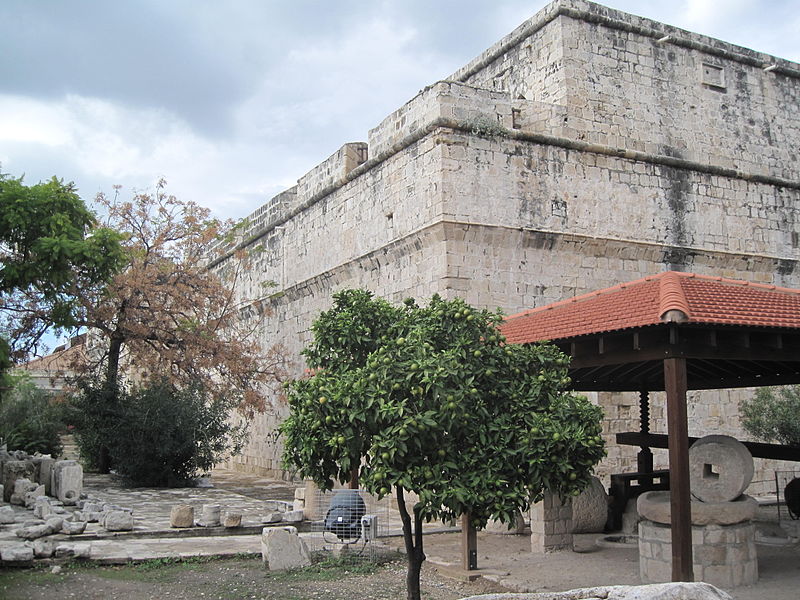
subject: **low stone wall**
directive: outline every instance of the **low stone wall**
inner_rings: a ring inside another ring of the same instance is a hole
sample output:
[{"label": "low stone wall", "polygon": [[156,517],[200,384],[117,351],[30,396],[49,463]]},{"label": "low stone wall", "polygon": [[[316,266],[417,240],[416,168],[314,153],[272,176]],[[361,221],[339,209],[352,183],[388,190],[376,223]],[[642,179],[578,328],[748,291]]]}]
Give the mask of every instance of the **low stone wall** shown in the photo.
[{"label": "low stone wall", "polygon": [[[758,579],[758,570],[755,540],[755,528],[751,521],[728,526],[718,525],[692,526],[693,566],[695,579],[726,588],[730,588],[755,584]],[[639,525],[639,557],[640,575],[643,582],[652,583],[671,581],[672,576],[671,533],[670,526],[643,520]]]}]

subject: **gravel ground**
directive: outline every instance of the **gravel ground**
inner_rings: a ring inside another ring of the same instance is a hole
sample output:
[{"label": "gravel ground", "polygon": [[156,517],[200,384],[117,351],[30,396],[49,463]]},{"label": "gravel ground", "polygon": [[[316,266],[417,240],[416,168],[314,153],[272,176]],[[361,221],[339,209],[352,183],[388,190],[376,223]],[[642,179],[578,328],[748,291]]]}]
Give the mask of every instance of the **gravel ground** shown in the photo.
[{"label": "gravel ground", "polygon": [[[366,568],[362,565],[337,565],[305,571],[275,574],[266,572],[257,558],[233,559],[164,564],[155,562],[126,566],[103,567],[64,565],[58,573],[53,573],[51,568],[0,570],[0,597],[4,600],[51,600],[55,598],[89,600],[150,600],[154,598],[179,600],[214,599],[264,599],[287,600],[315,599],[336,600],[402,599],[406,597],[404,559],[390,561],[373,568]],[[452,600],[476,594],[507,591],[501,587],[484,581],[464,583],[444,578],[430,567],[424,568],[422,578],[422,597],[431,600]]]}]

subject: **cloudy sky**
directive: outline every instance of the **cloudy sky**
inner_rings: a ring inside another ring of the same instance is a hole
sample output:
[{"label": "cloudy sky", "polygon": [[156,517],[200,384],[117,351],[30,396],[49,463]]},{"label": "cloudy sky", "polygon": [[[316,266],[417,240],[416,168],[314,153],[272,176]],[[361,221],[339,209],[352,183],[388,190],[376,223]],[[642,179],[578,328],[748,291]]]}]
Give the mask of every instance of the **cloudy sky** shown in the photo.
[{"label": "cloudy sky", "polygon": [[[368,130],[425,86],[449,75],[544,6],[543,0],[29,0],[1,0],[0,5],[0,169],[34,183],[54,175],[76,183],[85,200],[120,183],[127,189],[151,189],[158,177],[166,177],[171,193],[212,208],[217,216],[239,218],[247,215],[347,142],[366,140]],[[605,0],[606,5],[800,62],[800,2],[795,0]]]}]

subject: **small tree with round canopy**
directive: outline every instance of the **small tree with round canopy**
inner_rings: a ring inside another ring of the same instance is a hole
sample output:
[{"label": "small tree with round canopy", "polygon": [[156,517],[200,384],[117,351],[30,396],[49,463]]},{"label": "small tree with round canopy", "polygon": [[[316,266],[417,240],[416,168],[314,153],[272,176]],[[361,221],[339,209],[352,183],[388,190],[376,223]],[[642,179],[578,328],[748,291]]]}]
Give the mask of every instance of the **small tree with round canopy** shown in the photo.
[{"label": "small tree with round canopy", "polygon": [[[484,310],[475,310],[459,299],[447,301],[435,295],[424,308],[410,299],[398,308],[364,290],[345,290],[334,295],[334,307],[320,315],[313,325],[314,340],[304,352],[314,375],[288,384],[291,413],[280,429],[286,438],[284,464],[316,482],[323,489],[331,489],[334,480],[349,482],[357,470],[362,487],[381,498],[394,490],[403,526],[408,563],[407,586],[409,600],[420,598],[419,575],[424,560],[422,520],[451,520],[467,513],[478,530],[491,518],[510,524],[519,510],[525,510],[548,490],[564,496],[577,495],[588,483],[591,470],[604,454],[600,430],[601,411],[582,397],[566,391],[568,358],[550,344],[524,346],[507,344],[497,329],[501,315]],[[415,492],[419,499],[410,514],[405,502],[405,491]]]}]

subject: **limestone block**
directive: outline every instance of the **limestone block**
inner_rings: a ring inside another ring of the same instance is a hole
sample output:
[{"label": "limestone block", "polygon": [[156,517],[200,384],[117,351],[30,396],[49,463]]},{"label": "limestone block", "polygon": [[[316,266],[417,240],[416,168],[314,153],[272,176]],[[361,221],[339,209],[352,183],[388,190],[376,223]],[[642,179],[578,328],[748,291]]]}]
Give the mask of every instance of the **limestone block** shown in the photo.
[{"label": "limestone block", "polygon": [[523,533],[525,529],[525,520],[521,512],[518,512],[514,521],[511,525],[502,522],[497,520],[489,520],[485,528],[485,532],[501,535],[519,535]]},{"label": "limestone block", "polygon": [[[3,498],[4,496],[4,484],[0,483],[0,502],[4,502]],[[0,465],[0,476],[2,472],[2,465]],[[0,482],[3,480],[0,477]]]},{"label": "limestone block", "polygon": [[83,470],[81,466],[77,461],[69,460],[57,461],[54,465],[52,475],[52,487],[53,495],[66,505],[75,505],[79,500],[83,485]]},{"label": "limestone block", "polygon": [[34,459],[36,470],[35,482],[36,482],[45,486],[45,495],[51,495],[52,491],[52,470],[56,461],[51,457],[45,456]]},{"label": "limestone block", "polygon": [[293,502],[289,502],[276,500],[265,500],[264,503],[265,510],[272,512],[288,512],[293,510]]},{"label": "limestone block", "polygon": [[91,554],[91,545],[87,543],[77,544],[60,544],[55,547],[55,558],[89,558]]},{"label": "limestone block", "polygon": [[170,526],[174,528],[188,528],[194,526],[194,509],[191,505],[185,504],[180,505],[176,505],[172,507],[170,515]]},{"label": "limestone block", "polygon": [[220,525],[220,505],[202,505],[201,510],[201,516],[198,522],[199,525],[205,527],[214,527]]},{"label": "limestone block", "polygon": [[15,531],[15,536],[28,540],[32,540],[56,533],[61,529],[63,523],[63,519],[56,517],[47,520],[44,524],[36,525],[29,525]]},{"label": "limestone block", "polygon": [[752,480],[754,472],[754,466],[752,456],[745,446],[733,437],[721,435],[705,436],[697,441],[689,448],[690,485],[692,496],[704,502],[718,503],[735,500],[744,492]]},{"label": "limestone block", "polygon": [[242,517],[242,513],[226,512],[223,515],[221,522],[223,526],[227,528],[236,528],[241,526]]},{"label": "limestone block", "polygon": [[24,506],[26,501],[26,497],[28,493],[36,489],[37,485],[27,478],[19,478],[14,481],[13,491],[9,499],[10,503],[15,505]]},{"label": "limestone block", "polygon": [[12,507],[8,506],[0,507],[0,524],[11,524],[15,523],[16,519],[16,513]]},{"label": "limestone block", "polygon": [[11,496],[15,490],[15,483],[17,479],[23,479],[33,480],[34,476],[35,468],[31,461],[8,460],[3,463],[2,481],[0,481],[4,487],[3,501],[10,502]]},{"label": "limestone block", "polygon": [[608,496],[602,483],[597,477],[592,477],[589,486],[578,496],[572,499],[572,513],[573,533],[598,533],[603,532],[608,516]]},{"label": "limestone block", "polygon": [[104,514],[101,524],[107,531],[129,531],[133,530],[134,522],[132,513],[127,511],[119,510],[113,510],[104,513]]},{"label": "limestone block", "polygon": [[61,532],[68,535],[76,535],[84,533],[87,525],[86,521],[77,521],[63,520]]},{"label": "limestone block", "polygon": [[701,600],[734,600],[728,593],[707,583],[699,582],[689,583],[678,582],[631,586],[607,586],[591,588],[583,588],[560,592],[530,593],[502,593],[468,597],[461,600],[596,600],[601,598],[605,600],[678,600],[682,599]]},{"label": "limestone block", "polygon": [[299,568],[311,565],[310,554],[305,543],[299,536],[296,528],[292,527],[284,528],[264,528],[262,532],[262,560],[265,566],[271,571]]},{"label": "limestone block", "polygon": [[304,510],[293,510],[282,514],[282,522],[292,523],[301,522],[304,520]]},{"label": "limestone block", "polygon": [[[36,503],[36,500],[40,497],[46,497],[44,485],[39,485],[32,490],[27,492],[24,497],[24,503],[25,507],[29,509],[33,509]],[[37,485],[34,482],[33,485]]]},{"label": "limestone block", "polygon": [[276,523],[282,521],[283,513],[279,512],[273,512],[269,513],[262,518],[262,523]]},{"label": "limestone block", "polygon": [[56,544],[53,540],[40,538],[33,541],[33,547],[35,558],[50,558],[54,555]]},{"label": "limestone block", "polygon": [[33,509],[33,514],[36,518],[45,519],[53,513],[53,508],[50,503],[49,498],[45,496],[41,496],[36,499]]},{"label": "limestone block", "polygon": [[4,563],[19,563],[32,561],[34,558],[34,550],[31,545],[23,544],[7,544],[0,547],[0,559]]}]

